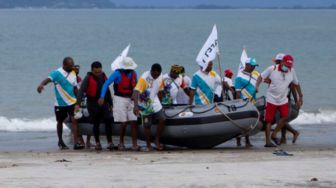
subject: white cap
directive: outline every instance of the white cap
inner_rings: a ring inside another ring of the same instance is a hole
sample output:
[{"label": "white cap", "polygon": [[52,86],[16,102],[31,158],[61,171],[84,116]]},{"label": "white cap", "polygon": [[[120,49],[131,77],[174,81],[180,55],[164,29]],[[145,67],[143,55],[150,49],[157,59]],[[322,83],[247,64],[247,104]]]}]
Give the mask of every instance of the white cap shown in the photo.
[{"label": "white cap", "polygon": [[286,55],[283,53],[279,53],[275,56],[274,61],[281,60],[282,61],[284,56]]}]

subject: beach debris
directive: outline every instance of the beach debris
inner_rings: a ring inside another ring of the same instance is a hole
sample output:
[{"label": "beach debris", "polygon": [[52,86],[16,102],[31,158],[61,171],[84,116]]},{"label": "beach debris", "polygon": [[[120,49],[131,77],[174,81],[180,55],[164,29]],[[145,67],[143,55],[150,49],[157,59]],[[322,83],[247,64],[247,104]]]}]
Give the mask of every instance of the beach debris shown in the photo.
[{"label": "beach debris", "polygon": [[314,177],[312,178],[311,178],[310,182],[311,180],[311,182],[318,181],[318,178]]},{"label": "beach debris", "polygon": [[14,164],[10,165],[13,167],[18,167],[20,165]]},{"label": "beach debris", "polygon": [[274,150],[273,153],[274,155],[281,156],[292,156],[295,154],[291,154],[286,151],[285,151],[281,149],[276,149],[278,150]]},{"label": "beach debris", "polygon": [[207,165],[206,169],[209,170],[209,167]]},{"label": "beach debris", "polygon": [[57,160],[54,162],[72,162],[65,159],[60,159],[62,160]]}]

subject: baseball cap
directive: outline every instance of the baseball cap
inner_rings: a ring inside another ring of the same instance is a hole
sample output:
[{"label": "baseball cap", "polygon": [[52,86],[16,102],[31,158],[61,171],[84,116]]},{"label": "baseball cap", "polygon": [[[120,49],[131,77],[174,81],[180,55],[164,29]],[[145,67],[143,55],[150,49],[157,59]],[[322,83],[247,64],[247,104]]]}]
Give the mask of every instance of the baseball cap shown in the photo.
[{"label": "baseball cap", "polygon": [[254,58],[248,58],[246,62],[246,64],[249,64],[253,66],[260,66],[256,63],[256,59]]},{"label": "baseball cap", "polygon": [[283,58],[284,65],[290,68],[292,68],[294,64],[294,60],[292,56],[290,55],[285,55]]},{"label": "baseball cap", "polygon": [[284,53],[279,53],[273,58],[273,62],[278,61],[278,60],[282,61],[285,55]]}]

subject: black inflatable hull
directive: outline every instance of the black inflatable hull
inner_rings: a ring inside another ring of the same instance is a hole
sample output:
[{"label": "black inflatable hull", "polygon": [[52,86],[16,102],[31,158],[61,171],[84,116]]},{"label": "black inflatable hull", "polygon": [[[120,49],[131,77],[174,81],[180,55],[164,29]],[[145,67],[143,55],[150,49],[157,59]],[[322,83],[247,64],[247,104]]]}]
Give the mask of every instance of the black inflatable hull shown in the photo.
[{"label": "black inflatable hull", "polygon": [[[161,138],[162,143],[169,145],[192,148],[211,148],[224,142],[241,135],[253,135],[259,133],[263,126],[262,117],[264,109],[264,100],[263,98],[259,100],[257,107],[247,101],[239,100],[229,101],[222,103],[213,104],[205,106],[194,106],[192,109],[185,105],[169,107],[165,108],[166,120],[166,126]],[[93,127],[88,118],[85,117],[79,120],[79,132],[83,135],[93,135]],[[139,120],[138,137],[139,139],[144,140],[144,135],[143,128]],[[114,123],[112,127],[112,134],[118,136],[120,124]],[[156,124],[154,121],[151,130],[151,136],[154,140],[156,133]],[[294,110],[290,110],[290,120],[295,119],[299,113]],[[100,130],[101,135],[105,135],[105,125],[101,123]],[[130,126],[127,126],[126,135],[130,136]],[[71,130],[71,123],[67,122],[66,124]]]}]

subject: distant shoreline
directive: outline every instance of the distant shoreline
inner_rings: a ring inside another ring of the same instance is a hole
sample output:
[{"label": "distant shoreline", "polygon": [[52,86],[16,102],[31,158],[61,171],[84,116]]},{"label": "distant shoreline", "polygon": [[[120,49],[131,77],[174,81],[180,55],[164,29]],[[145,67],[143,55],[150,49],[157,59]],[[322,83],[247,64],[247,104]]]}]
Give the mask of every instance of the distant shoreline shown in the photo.
[{"label": "distant shoreline", "polygon": [[21,7],[9,8],[4,8],[0,7],[0,11],[3,10],[336,10],[336,8],[287,8],[242,8],[244,7],[238,8],[189,8],[184,8],[164,7],[148,8],[144,7],[140,8],[135,7],[119,8],[57,8],[37,7],[24,7],[26,8]]}]

